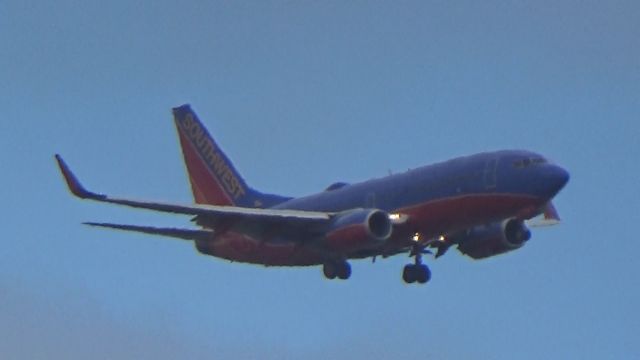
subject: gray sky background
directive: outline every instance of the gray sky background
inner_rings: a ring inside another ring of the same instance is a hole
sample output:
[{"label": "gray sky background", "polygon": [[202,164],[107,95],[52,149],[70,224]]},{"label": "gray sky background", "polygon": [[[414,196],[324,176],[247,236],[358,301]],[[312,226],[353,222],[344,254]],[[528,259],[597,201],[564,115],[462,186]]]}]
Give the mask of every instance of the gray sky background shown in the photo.
[{"label": "gray sky background", "polygon": [[[458,359],[631,358],[640,356],[639,281],[637,275],[638,237],[635,225],[640,223],[640,143],[640,7],[636,1],[464,2],[418,1],[212,2],[64,1],[50,2],[8,1],[0,2],[0,150],[3,233],[0,254],[0,357],[15,359],[155,358],[355,359],[440,358]],[[169,109],[189,102],[250,184],[264,191],[299,196],[319,191],[334,181],[354,182],[464,154],[503,148],[523,148],[541,152],[570,170],[573,178],[555,202],[565,223],[555,228],[535,230],[533,239],[521,250],[484,261],[473,261],[453,251],[437,261],[429,260],[434,276],[428,286],[405,286],[399,277],[407,257],[353,262],[353,276],[348,282],[324,281],[319,267],[266,269],[198,255],[189,243],[147,236],[90,229],[79,224],[88,220],[188,227],[188,219],[76,201],[67,192],[51,156],[59,151],[90,188],[116,195],[184,202],[192,200]]]}]

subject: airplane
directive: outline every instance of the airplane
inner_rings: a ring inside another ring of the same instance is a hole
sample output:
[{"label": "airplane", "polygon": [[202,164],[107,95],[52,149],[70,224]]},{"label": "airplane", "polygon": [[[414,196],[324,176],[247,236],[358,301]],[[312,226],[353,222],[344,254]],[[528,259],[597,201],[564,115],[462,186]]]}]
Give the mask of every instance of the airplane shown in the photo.
[{"label": "airplane", "polygon": [[352,275],[349,260],[394,256],[407,253],[414,261],[403,267],[402,278],[406,283],[424,284],[431,279],[431,271],[423,261],[423,255],[430,254],[440,257],[452,246],[473,259],[483,259],[515,250],[523,246],[532,236],[526,221],[542,218],[540,225],[556,224],[560,220],[552,200],[569,180],[569,172],[536,153],[522,150],[506,150],[474,154],[358,183],[336,182],[320,192],[302,197],[292,197],[263,193],[249,186],[189,105],[173,108],[173,115],[195,203],[181,204],[114,197],[89,191],[79,181],[59,154],[54,156],[71,193],[79,198],[149,210],[190,216],[197,229],[171,228],[96,222],[83,223],[91,226],[158,235],[192,241],[198,252],[236,262],[275,266],[321,266],[326,279],[348,279]]}]

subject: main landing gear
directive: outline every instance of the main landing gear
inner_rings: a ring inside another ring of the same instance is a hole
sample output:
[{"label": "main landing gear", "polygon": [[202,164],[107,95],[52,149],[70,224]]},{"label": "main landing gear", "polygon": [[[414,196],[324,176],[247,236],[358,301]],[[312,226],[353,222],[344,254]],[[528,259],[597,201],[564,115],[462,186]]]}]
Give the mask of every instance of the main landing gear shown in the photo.
[{"label": "main landing gear", "polygon": [[426,251],[421,247],[416,246],[412,251],[411,256],[415,256],[414,264],[406,264],[403,270],[402,277],[405,282],[409,284],[416,282],[422,284],[423,284],[429,281],[431,277],[431,272],[427,265],[422,264],[422,254]]},{"label": "main landing gear", "polygon": [[349,278],[351,274],[351,267],[349,263],[345,261],[332,261],[326,262],[323,266],[323,270],[324,276],[328,279],[333,279],[338,278],[342,280],[345,280]]}]

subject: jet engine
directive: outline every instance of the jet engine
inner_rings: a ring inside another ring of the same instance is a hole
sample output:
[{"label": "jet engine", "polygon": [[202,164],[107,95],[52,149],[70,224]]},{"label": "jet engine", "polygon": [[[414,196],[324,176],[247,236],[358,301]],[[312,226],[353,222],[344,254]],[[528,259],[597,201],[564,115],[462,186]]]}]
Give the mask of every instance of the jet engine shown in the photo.
[{"label": "jet engine", "polygon": [[359,209],[336,215],[325,234],[324,241],[327,247],[333,251],[346,253],[354,251],[377,246],[384,242],[391,236],[392,230],[392,224],[388,214],[383,211],[375,209]]},{"label": "jet engine", "polygon": [[458,243],[458,250],[464,254],[476,259],[485,258],[504,253],[517,249],[523,246],[526,241],[530,239],[531,233],[522,220],[514,219],[509,219],[501,222],[497,222],[484,226],[477,226],[458,235],[453,237],[455,242]]}]

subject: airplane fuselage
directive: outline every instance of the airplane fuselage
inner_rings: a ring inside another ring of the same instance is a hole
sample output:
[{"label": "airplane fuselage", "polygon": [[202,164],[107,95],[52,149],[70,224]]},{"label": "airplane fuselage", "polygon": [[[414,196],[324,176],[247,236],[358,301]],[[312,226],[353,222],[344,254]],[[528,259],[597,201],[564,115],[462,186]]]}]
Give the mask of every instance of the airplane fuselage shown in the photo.
[{"label": "airplane fuselage", "polygon": [[[563,187],[569,177],[566,171],[535,153],[521,150],[505,150],[494,152],[480,153],[414,169],[404,172],[353,184],[339,184],[319,193],[286,201],[273,207],[277,209],[336,212],[358,208],[379,209],[406,217],[407,221],[394,230],[394,236],[384,244],[365,253],[340,254],[346,258],[394,254],[411,245],[411,235],[417,233],[426,238],[452,233],[475,226],[511,218],[527,219],[539,214],[552,197]],[[300,234],[293,229],[288,233],[279,231],[272,234],[268,228],[254,227],[240,221],[231,229],[216,236],[215,241],[196,244],[200,252],[236,261],[276,266],[293,266],[322,264],[328,258],[326,253],[311,246],[304,246],[305,242],[312,243],[314,239],[299,239]]]}]

